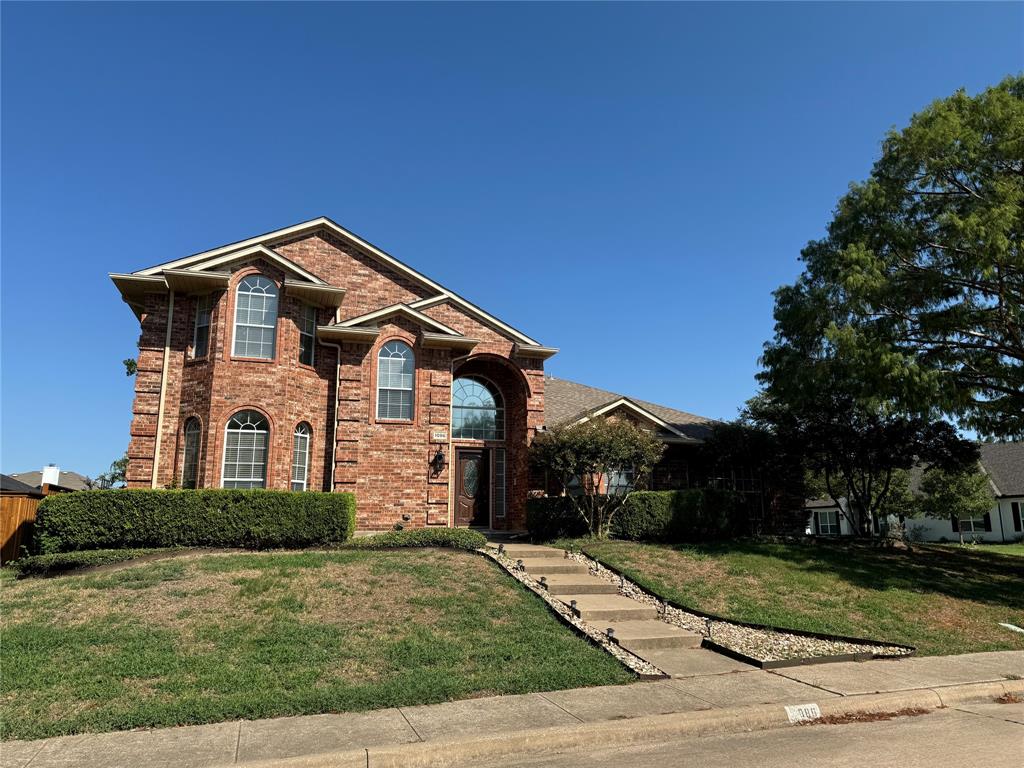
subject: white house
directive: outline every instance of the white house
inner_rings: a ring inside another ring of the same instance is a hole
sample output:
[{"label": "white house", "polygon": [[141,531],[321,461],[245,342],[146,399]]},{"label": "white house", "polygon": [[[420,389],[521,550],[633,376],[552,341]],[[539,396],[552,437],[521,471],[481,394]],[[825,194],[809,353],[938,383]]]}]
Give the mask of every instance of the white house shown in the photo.
[{"label": "white house", "polygon": [[[988,476],[995,499],[992,509],[982,517],[955,519],[916,518],[907,521],[907,533],[913,539],[923,541],[959,541],[962,533],[964,541],[978,541],[994,543],[1024,540],[1024,442],[988,443],[980,445],[980,463],[982,471]],[[831,499],[808,500],[803,508],[808,514],[807,535],[844,536],[855,534],[849,518],[855,516],[856,510],[851,515],[846,498],[839,498],[839,506]],[[888,523],[892,524],[897,521],[893,517]]]}]

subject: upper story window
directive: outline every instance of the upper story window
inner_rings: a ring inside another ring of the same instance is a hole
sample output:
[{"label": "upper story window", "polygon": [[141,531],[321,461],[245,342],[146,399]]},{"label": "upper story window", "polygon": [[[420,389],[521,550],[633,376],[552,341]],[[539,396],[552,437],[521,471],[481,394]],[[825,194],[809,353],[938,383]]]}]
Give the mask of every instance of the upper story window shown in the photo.
[{"label": "upper story window", "polygon": [[316,308],[310,305],[302,305],[299,323],[299,362],[306,365],[312,366],[314,362],[315,336],[316,330]]},{"label": "upper story window", "polygon": [[183,465],[181,483],[182,487],[188,489],[194,489],[198,487],[198,473],[201,437],[201,426],[198,418],[192,417],[185,422],[184,434]]},{"label": "upper story window", "polygon": [[222,488],[264,488],[266,483],[267,450],[269,443],[269,425],[265,417],[257,411],[243,410],[233,415],[227,424],[225,436],[222,481]]},{"label": "upper story window", "polygon": [[377,419],[388,419],[412,420],[414,411],[414,378],[415,362],[413,353],[410,347],[402,341],[395,340],[389,342],[382,347],[378,355],[377,398]]},{"label": "upper story window", "polygon": [[275,352],[278,293],[276,283],[260,275],[251,275],[240,280],[237,290],[234,336],[233,356],[264,359],[273,359]]},{"label": "upper story window", "polygon": [[311,427],[304,421],[296,427],[293,437],[291,491],[305,491],[308,487]]},{"label": "upper story window", "polygon": [[192,351],[192,358],[204,358],[208,354],[211,315],[214,302],[211,294],[198,296],[197,300]]},{"label": "upper story window", "polygon": [[504,440],[504,409],[501,395],[483,380],[469,377],[455,379],[452,390],[452,437],[465,439]]}]

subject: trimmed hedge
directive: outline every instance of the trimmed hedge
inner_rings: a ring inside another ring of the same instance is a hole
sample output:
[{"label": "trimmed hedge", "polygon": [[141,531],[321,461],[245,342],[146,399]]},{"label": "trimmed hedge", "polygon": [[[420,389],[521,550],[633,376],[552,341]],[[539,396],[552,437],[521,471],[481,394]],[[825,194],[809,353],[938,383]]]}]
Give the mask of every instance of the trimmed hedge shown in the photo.
[{"label": "trimmed hedge", "polygon": [[486,537],[477,531],[466,529],[438,528],[422,528],[387,532],[355,539],[346,546],[351,548],[368,549],[380,549],[410,547],[445,547],[469,550],[482,549],[486,544]]},{"label": "trimmed hedge", "polygon": [[122,562],[152,554],[168,552],[168,549],[107,549],[105,550],[89,550],[29,556],[12,562],[10,567],[20,578],[27,577],[53,575],[70,571]]},{"label": "trimmed hedge", "polygon": [[[612,537],[638,541],[679,542],[726,538],[734,534],[739,523],[737,496],[732,492],[710,489],[690,489],[677,491],[636,491],[628,498],[624,507],[617,512],[612,522]],[[563,537],[588,536],[587,528],[567,497],[530,498],[527,503],[527,527],[533,540],[542,541]]]},{"label": "trimmed hedge", "polygon": [[639,491],[631,495],[625,508],[619,512],[613,524],[614,534],[617,538],[639,541],[678,542],[697,541],[727,538],[734,534],[738,521],[738,501],[734,492],[711,489],[689,489],[678,491]]},{"label": "trimmed hedge", "polygon": [[40,503],[34,527],[33,555],[84,550],[107,549],[186,547],[238,547],[256,549],[280,547],[303,547],[340,543],[350,538],[355,528],[355,497],[348,493],[297,492],[261,490],[210,489],[194,490],[129,490],[82,491],[48,496]]}]

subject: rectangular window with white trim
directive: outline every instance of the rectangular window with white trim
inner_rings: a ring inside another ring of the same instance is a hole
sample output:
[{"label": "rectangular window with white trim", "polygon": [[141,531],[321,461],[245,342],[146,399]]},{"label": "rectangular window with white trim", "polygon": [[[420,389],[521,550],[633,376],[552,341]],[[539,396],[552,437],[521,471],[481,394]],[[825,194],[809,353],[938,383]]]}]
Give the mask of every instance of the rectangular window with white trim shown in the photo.
[{"label": "rectangular window with white trim", "polygon": [[838,510],[825,510],[817,510],[818,531],[819,535],[840,535],[841,530]]},{"label": "rectangular window with white trim", "polygon": [[316,323],[316,308],[310,305],[303,305],[299,322],[299,360],[301,364],[312,366],[314,362]]}]

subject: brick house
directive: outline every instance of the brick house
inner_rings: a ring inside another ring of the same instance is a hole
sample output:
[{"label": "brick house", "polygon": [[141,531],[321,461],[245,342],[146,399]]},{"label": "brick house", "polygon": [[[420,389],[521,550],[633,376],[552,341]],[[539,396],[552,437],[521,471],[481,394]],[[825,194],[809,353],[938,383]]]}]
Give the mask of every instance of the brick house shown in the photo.
[{"label": "brick house", "polygon": [[407,527],[473,525],[500,530],[523,529],[528,480],[527,446],[544,419],[544,360],[557,353],[326,218],[319,218],[134,272],[110,277],[141,323],[127,474],[128,487],[255,487],[351,491],[357,495],[359,529],[386,530],[400,523]]}]

